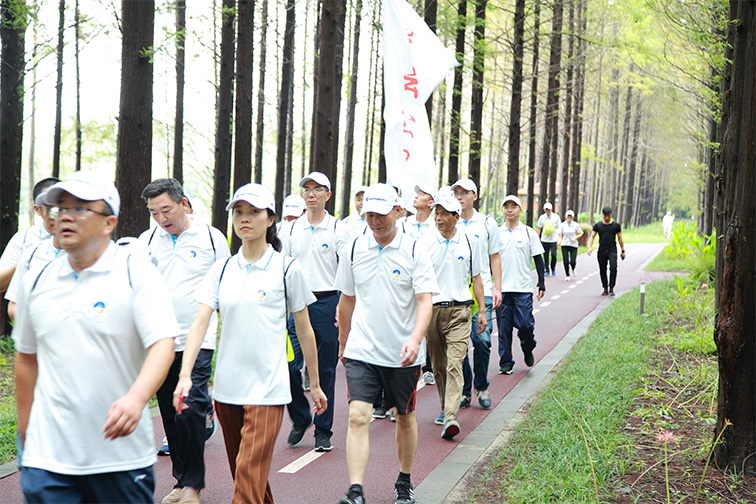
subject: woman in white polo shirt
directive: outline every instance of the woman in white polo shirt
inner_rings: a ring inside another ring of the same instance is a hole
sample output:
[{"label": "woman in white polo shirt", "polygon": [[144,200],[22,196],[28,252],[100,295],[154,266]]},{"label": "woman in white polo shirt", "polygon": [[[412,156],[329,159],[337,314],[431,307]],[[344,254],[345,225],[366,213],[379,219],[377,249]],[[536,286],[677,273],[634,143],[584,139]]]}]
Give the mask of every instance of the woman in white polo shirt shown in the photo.
[{"label": "woman in white polo shirt", "polygon": [[568,210],[565,214],[565,220],[557,227],[558,240],[557,244],[561,246],[565,275],[565,281],[571,281],[570,274],[575,272],[579,238],[583,236],[583,231],[579,224],[574,219],[574,211]]},{"label": "woman in white polo shirt", "polygon": [[188,334],[178,384],[174,393],[174,406],[180,411],[187,407],[180,402],[191,388],[191,375],[182,371],[192,369],[212,313],[218,308],[223,321],[217,356],[213,393],[218,419],[222,427],[227,454],[235,485],[234,502],[273,502],[271,490],[267,480],[276,439],[283,419],[284,405],[291,401],[286,343],[286,328],[287,312],[293,313],[301,348],[310,373],[312,399],[318,413],[326,410],[326,398],[320,387],[315,339],[309,319],[307,305],[315,301],[299,263],[279,253],[281,245],[275,230],[275,205],[273,195],[259,184],[246,184],[237,190],[226,210],[232,210],[234,232],[242,239],[242,246],[237,254],[226,260],[220,260],[213,265],[195,292],[200,307]]}]

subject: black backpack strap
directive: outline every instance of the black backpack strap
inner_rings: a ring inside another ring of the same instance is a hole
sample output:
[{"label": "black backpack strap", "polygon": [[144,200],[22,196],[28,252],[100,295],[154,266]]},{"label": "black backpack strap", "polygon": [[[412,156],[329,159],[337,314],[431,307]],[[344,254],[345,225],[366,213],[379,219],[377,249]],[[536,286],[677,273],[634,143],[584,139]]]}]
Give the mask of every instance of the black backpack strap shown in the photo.
[{"label": "black backpack strap", "polygon": [[33,250],[26,265],[27,269],[27,271],[30,267],[34,256],[41,245],[42,244],[38,244]]},{"label": "black backpack strap", "polygon": [[214,256],[214,260],[217,260],[217,256],[216,249],[212,235],[210,226],[208,224],[207,229],[208,233],[213,252]]},{"label": "black backpack strap", "polygon": [[288,322],[289,311],[288,313],[288,294],[287,287],[286,276],[291,265],[294,261],[294,259],[291,259],[288,264],[288,267],[286,264],[286,257],[287,256],[283,255],[283,268],[282,266],[283,274],[284,298],[286,318]]},{"label": "black backpack strap", "polygon": [[150,245],[155,235],[157,230],[158,230],[158,227],[155,227],[152,232],[148,241],[148,246]]},{"label": "black backpack strap", "polygon": [[31,290],[30,288],[29,294],[31,294],[36,287],[42,275],[47,268],[50,264],[51,264],[52,260],[44,265],[39,274],[36,278],[32,285]]},{"label": "black backpack strap", "polygon": [[470,255],[470,278],[471,280],[473,276],[472,271],[472,261],[473,257],[472,253],[471,244],[469,238],[468,238],[466,233],[464,233],[467,242]]},{"label": "black backpack strap", "polygon": [[220,284],[222,280],[224,273],[229,261],[230,261],[231,257],[229,257],[225,262],[222,269],[219,279],[218,285],[220,288]]},{"label": "black backpack strap", "polygon": [[354,254],[356,243],[356,242],[359,237],[355,239],[354,238],[351,252],[351,263],[353,263],[354,259]]}]

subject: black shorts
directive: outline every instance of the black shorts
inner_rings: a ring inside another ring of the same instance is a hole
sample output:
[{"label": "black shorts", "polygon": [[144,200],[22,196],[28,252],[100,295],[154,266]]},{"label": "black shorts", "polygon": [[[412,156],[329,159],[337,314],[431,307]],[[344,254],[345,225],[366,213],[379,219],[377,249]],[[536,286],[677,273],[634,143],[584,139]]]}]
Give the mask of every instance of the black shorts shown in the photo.
[{"label": "black shorts", "polygon": [[345,365],[348,394],[348,401],[357,400],[373,404],[383,389],[384,396],[384,406],[388,409],[396,406],[398,415],[406,415],[415,410],[416,396],[416,388],[421,372],[420,365],[402,368],[385,367],[354,360],[347,360]]}]

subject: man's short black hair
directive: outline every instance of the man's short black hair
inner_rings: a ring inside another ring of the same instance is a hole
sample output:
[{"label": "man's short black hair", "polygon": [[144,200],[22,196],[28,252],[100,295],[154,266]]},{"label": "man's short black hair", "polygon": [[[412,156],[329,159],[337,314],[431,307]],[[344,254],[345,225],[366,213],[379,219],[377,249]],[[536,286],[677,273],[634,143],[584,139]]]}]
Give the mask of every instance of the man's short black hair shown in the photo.
[{"label": "man's short black hair", "polygon": [[48,189],[50,187],[59,182],[60,182],[60,179],[54,177],[50,177],[41,180],[34,185],[32,193],[33,197],[33,200],[36,200],[37,196]]},{"label": "man's short black hair", "polygon": [[184,198],[184,191],[179,181],[173,178],[159,178],[148,184],[144,189],[141,196],[146,202],[150,199],[167,192],[170,198],[177,203],[181,203]]},{"label": "man's short black hair", "polygon": [[602,210],[603,215],[609,215],[613,213],[612,208],[608,206],[606,208],[605,206]]}]

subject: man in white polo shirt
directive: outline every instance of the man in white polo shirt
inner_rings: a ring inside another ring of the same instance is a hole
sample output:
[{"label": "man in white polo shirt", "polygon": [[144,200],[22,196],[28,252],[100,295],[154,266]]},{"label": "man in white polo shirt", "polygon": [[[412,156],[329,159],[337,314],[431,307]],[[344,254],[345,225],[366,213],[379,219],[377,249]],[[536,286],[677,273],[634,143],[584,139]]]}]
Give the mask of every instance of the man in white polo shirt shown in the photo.
[{"label": "man in white polo shirt", "polygon": [[27,502],[153,502],[155,453],[151,420],[147,403],[165,378],[173,356],[174,338],[180,335],[167,288],[157,269],[144,258],[128,254],[109,239],[117,223],[120,200],[113,184],[99,181],[90,173],[79,172],[49,189],[44,202],[55,205],[50,211],[55,218],[55,234],[66,256],[58,257],[41,269],[27,272],[13,334],[17,349],[16,378],[19,435],[23,443],[21,486]]},{"label": "man in white polo shirt", "polygon": [[347,464],[351,486],[340,504],[364,504],[364,498],[362,486],[369,454],[369,428],[373,403],[382,388],[387,408],[396,407],[397,434],[396,439],[400,471],[395,487],[395,502],[401,504],[414,503],[414,494],[410,474],[417,445],[417,424],[415,416],[415,392],[425,354],[423,338],[430,320],[432,309],[431,298],[438,288],[428,254],[416,241],[395,226],[399,209],[397,192],[386,184],[375,184],[365,191],[362,213],[370,228],[369,232],[357,238],[345,253],[339,265],[336,286],[342,293],[339,305],[339,332],[340,356],[345,364],[349,401],[349,425],[347,437]]},{"label": "man in white polo shirt", "polygon": [[281,234],[281,230],[284,229],[288,232],[288,228],[290,224],[305,213],[306,207],[304,199],[300,196],[295,194],[291,194],[285,198],[282,203],[282,221],[277,224],[277,228],[278,234]]},{"label": "man in white polo shirt", "polygon": [[[442,438],[451,440],[460,430],[458,419],[463,383],[462,364],[467,352],[470,334],[472,296],[469,286],[471,279],[476,299],[480,305],[484,302],[481,274],[481,256],[478,246],[478,240],[471,239],[456,226],[462,210],[459,201],[452,195],[442,195],[434,204],[437,233],[420,240],[421,247],[429,251],[440,292],[433,296],[433,312],[427,335],[428,350],[432,363],[442,411],[435,423],[443,426]],[[479,332],[484,331],[487,326],[486,313],[479,309],[477,319]]]},{"label": "man in white polo shirt", "polygon": [[[346,238],[342,222],[327,212],[325,208],[326,203],[331,197],[331,185],[327,176],[319,172],[312,172],[299,182],[307,208],[306,213],[293,222],[288,232],[282,232],[280,236],[283,246],[282,253],[298,260],[306,272],[308,281],[317,301],[308,307],[311,323],[316,337],[321,388],[327,396],[328,406],[325,412],[314,416],[316,451],[329,451],[333,448],[331,443],[334,403],[335,372],[338,361],[338,330],[335,325],[339,296],[334,284],[339,258],[338,254],[343,246]],[[292,401],[287,407],[293,426],[288,438],[288,444],[295,445],[301,441],[306,430],[313,421],[310,414],[310,404],[303,392],[301,371],[303,359],[292,317],[289,317],[288,330],[295,357],[290,364],[290,378]]]},{"label": "man in white polo shirt", "polygon": [[367,225],[364,219],[360,214],[363,202],[364,193],[367,187],[365,186],[360,186],[355,193],[354,201],[356,212],[352,213],[343,219],[342,220],[345,231],[349,237],[348,241],[355,238],[367,231]]},{"label": "man in white polo shirt", "polygon": [[553,207],[550,202],[546,202],[543,206],[544,213],[538,219],[536,225],[536,230],[541,239],[542,247],[544,248],[545,274],[547,277],[550,271],[552,276],[556,276],[557,249],[558,233],[556,232],[561,222],[560,216],[552,211]]},{"label": "man in white polo shirt", "polygon": [[217,338],[217,316],[214,311],[192,371],[192,388],[183,403],[189,407],[179,416],[173,407],[173,395],[179,376],[187,334],[200,306],[194,296],[195,290],[214,262],[230,257],[227,239],[219,229],[194,221],[188,214],[188,203],[181,184],[173,178],[159,178],[144,187],[142,195],[153,219],[159,226],[142,232],[135,247],[156,265],[168,286],[177,320],[181,329],[181,336],[176,338],[174,359],[166,379],[156,394],[173,468],[173,476],[176,480],[173,491],[162,499],[162,503],[187,502],[199,502],[199,493],[205,486],[204,448],[206,437],[206,416],[212,407],[207,385],[212,372],[212,360]]},{"label": "man in white polo shirt", "polygon": [[[43,221],[28,229],[17,231],[6,245],[0,258],[0,292],[6,291],[13,276],[17,264],[21,259],[24,252],[33,248],[42,241],[50,239],[51,235]],[[36,214],[44,219],[42,212],[42,204],[39,199],[49,187],[60,181],[56,178],[46,178],[34,184],[33,191],[33,208]]]},{"label": "man in white polo shirt", "polygon": [[539,301],[545,293],[543,248],[535,231],[518,220],[522,209],[520,199],[514,195],[508,195],[503,200],[504,224],[499,228],[503,244],[501,255],[502,269],[502,304],[497,310],[497,323],[499,334],[499,374],[511,374],[515,362],[512,355],[512,337],[513,327],[517,328],[525,363],[529,367],[534,365],[533,349],[536,345],[534,334],[535,321],[532,313],[533,297],[533,284],[531,268],[531,257],[535,264],[538,279],[536,295]]},{"label": "man in white polo shirt", "polygon": [[473,347],[473,365],[471,369],[468,355],[466,355],[463,364],[464,382],[460,408],[468,407],[471,403],[473,384],[481,408],[486,409],[491,408],[491,401],[488,389],[490,383],[487,376],[490,358],[492,319],[493,310],[496,310],[501,303],[501,267],[500,252],[503,247],[495,219],[479,212],[474,208],[474,203],[478,198],[478,188],[472,179],[461,179],[452,186],[452,192],[460,203],[462,210],[457,226],[466,233],[468,238],[478,241],[483,265],[481,273],[485,299],[484,305],[479,305],[479,309],[485,309],[487,324],[485,330],[479,332],[476,317],[472,319],[470,337]]}]

